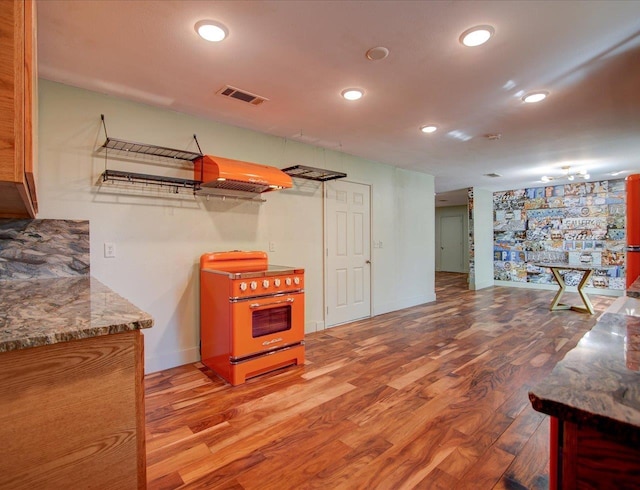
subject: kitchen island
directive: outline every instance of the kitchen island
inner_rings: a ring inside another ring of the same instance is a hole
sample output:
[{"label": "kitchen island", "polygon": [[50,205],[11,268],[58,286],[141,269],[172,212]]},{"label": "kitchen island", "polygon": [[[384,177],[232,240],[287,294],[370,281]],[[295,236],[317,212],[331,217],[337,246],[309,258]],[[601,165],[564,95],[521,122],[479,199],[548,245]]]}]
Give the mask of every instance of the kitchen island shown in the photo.
[{"label": "kitchen island", "polygon": [[85,276],[0,281],[0,488],[146,488],[144,431],[143,342],[140,329],[152,327],[153,319],[94,278]]},{"label": "kitchen island", "polygon": [[601,316],[593,329],[585,334],[576,347],[557,364],[550,375],[530,391],[529,396],[534,409],[551,416],[550,467],[550,488],[638,488],[640,480],[640,299],[631,296],[622,297],[606,312]]}]

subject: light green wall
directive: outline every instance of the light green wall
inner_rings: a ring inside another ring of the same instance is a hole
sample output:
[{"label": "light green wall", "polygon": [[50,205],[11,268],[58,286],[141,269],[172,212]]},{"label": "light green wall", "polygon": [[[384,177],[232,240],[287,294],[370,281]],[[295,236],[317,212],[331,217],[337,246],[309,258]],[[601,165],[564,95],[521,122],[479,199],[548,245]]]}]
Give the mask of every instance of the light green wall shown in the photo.
[{"label": "light green wall", "polygon": [[[405,170],[341,153],[162,109],[42,80],[39,89],[39,161],[38,188],[40,207],[39,218],[89,219],[91,235],[91,274],[155,317],[155,326],[145,332],[146,367],[149,372],[199,360],[199,306],[198,259],[204,252],[236,249],[268,251],[272,242],[276,251],[268,252],[270,263],[302,267],[306,269],[306,332],[324,328],[323,202],[320,183],[294,179],[294,189],[265,194],[265,204],[210,198],[144,194],[96,186],[105,167],[104,153],[95,151],[105,140],[99,114],[105,114],[109,136],[128,140],[196,151],[192,136],[195,132],[204,153],[281,167],[299,164],[321,167],[348,173],[348,180],[372,185],[372,240],[382,242],[384,247],[372,249],[372,309],[374,315],[434,300],[434,177]],[[107,160],[107,168],[190,177],[189,168],[178,171],[151,159],[145,163]],[[103,257],[103,242],[116,243],[117,257],[109,260]]]}]

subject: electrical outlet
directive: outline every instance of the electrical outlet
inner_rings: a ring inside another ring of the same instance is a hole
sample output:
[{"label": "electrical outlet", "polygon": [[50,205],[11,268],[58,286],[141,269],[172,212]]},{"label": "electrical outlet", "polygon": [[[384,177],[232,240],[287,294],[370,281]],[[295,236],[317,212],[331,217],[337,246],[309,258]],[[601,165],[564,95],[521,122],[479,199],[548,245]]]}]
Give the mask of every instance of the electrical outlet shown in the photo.
[{"label": "electrical outlet", "polygon": [[107,258],[115,258],[116,256],[116,248],[115,243],[111,242],[105,242],[104,245],[104,257]]},{"label": "electrical outlet", "polygon": [[276,246],[275,242],[271,241],[270,243],[269,241],[269,251],[271,252],[275,252],[276,250]]}]

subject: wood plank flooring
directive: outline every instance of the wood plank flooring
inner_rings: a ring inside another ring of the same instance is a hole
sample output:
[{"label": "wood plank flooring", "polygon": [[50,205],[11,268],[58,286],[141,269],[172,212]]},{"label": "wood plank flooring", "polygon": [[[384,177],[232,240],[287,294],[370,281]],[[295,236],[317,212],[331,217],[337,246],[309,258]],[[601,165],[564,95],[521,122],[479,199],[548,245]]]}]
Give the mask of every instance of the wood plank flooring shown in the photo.
[{"label": "wood plank flooring", "polygon": [[[577,342],[615,298],[591,295],[596,316],[569,311],[548,311],[554,293],[550,291],[497,287],[476,291],[466,290],[466,274],[436,273],[437,301],[307,335],[306,364],[277,370],[232,388],[199,362],[148,375],[145,379],[146,393],[147,480],[149,489],[410,489],[548,489],[548,418],[531,409],[527,394]],[[567,293],[564,299],[579,302],[578,293]]]}]

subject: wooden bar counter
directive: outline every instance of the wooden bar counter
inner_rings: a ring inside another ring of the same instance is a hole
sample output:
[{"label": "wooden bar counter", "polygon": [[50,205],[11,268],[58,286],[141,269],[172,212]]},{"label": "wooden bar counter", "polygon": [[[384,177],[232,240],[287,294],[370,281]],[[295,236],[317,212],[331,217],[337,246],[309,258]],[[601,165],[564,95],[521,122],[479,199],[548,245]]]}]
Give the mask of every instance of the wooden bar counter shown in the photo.
[{"label": "wooden bar counter", "polygon": [[92,277],[78,277],[0,281],[0,489],[146,488],[144,433],[143,344],[140,329],[152,327],[153,319]]},{"label": "wooden bar counter", "polygon": [[597,323],[555,367],[550,375],[530,391],[529,396],[534,409],[551,416],[550,489],[599,488],[640,489],[640,299],[628,296],[618,299],[616,313],[608,312],[603,314]]}]

